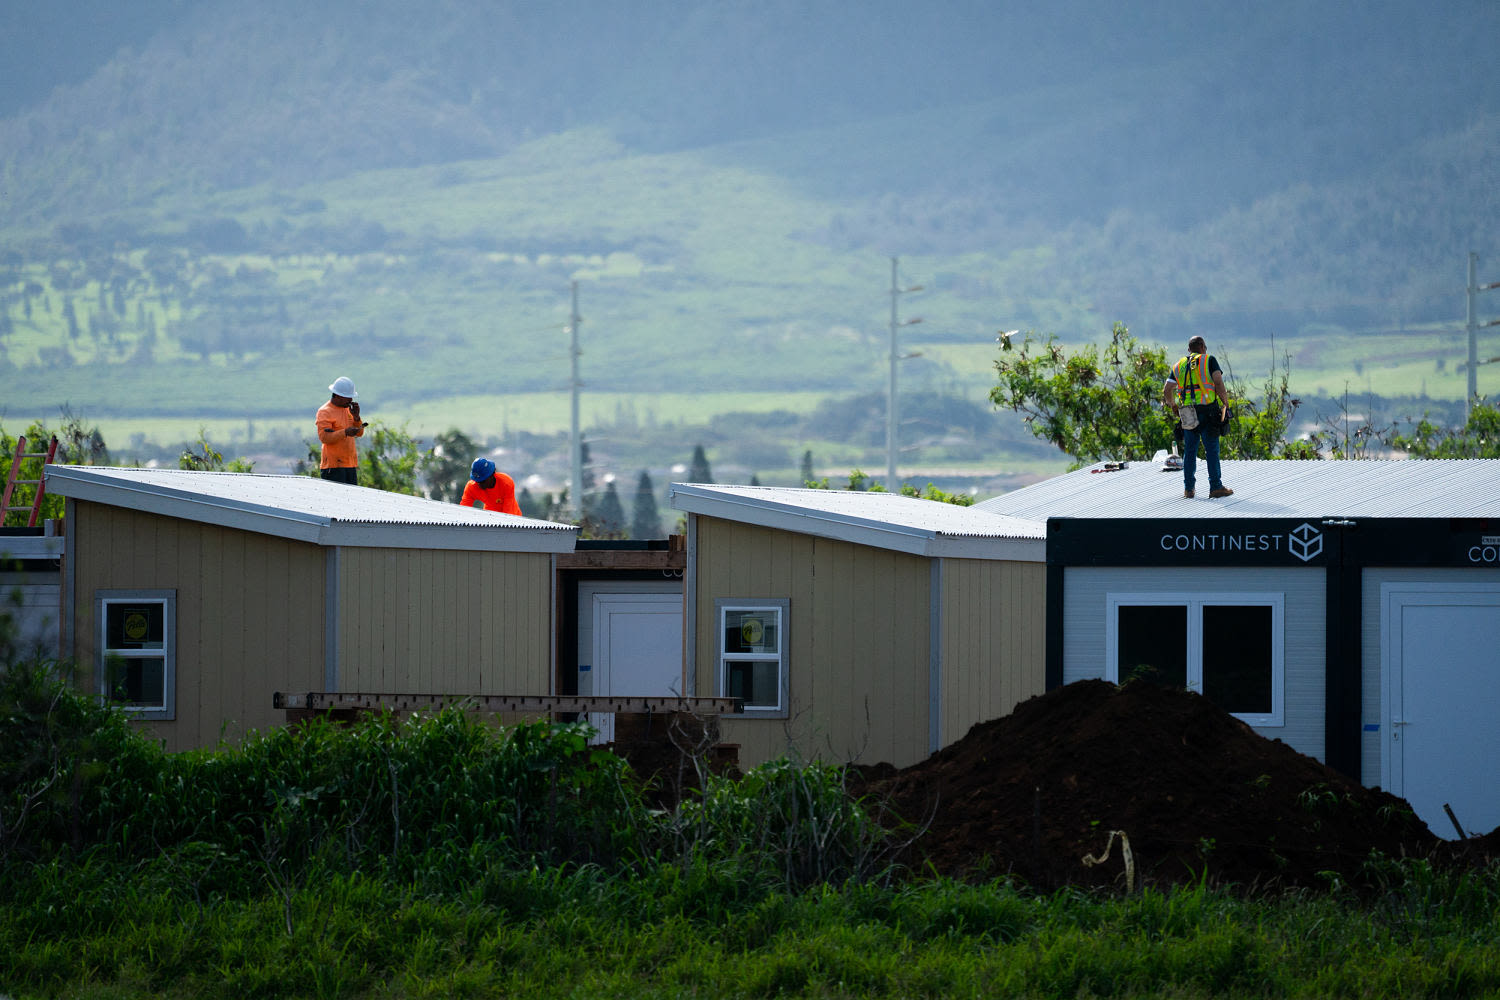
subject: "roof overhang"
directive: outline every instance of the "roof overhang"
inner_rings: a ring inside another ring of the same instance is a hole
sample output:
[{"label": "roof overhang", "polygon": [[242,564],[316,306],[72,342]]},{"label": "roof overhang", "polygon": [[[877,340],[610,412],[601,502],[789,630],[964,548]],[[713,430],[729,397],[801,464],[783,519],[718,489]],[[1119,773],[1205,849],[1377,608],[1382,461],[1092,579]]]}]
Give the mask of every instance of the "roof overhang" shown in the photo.
[{"label": "roof overhang", "polygon": [[341,516],[302,506],[311,497],[314,501],[339,496],[328,491],[362,489],[305,477],[269,477],[298,499],[298,507],[259,502],[244,496],[229,496],[208,487],[214,479],[179,478],[169,483],[157,478],[133,478],[119,470],[72,466],[48,466],[46,474],[47,490],[69,498],[326,546],[411,548],[552,553],[573,552],[577,531],[576,526],[472,510],[423,498],[388,495],[374,502],[392,505],[389,516]]},{"label": "roof overhang", "polygon": [[[810,490],[769,490],[759,494],[740,489],[700,484],[672,484],[669,497],[672,508],[694,514],[933,558],[953,558],[1045,562],[1045,525],[949,505],[886,494],[893,500],[933,505],[920,524],[832,509],[832,502],[839,500],[839,491]],[[979,519],[981,533],[975,533],[975,518]],[[1001,528],[1015,529],[1014,537]],[[992,522],[994,532],[982,527]]]}]

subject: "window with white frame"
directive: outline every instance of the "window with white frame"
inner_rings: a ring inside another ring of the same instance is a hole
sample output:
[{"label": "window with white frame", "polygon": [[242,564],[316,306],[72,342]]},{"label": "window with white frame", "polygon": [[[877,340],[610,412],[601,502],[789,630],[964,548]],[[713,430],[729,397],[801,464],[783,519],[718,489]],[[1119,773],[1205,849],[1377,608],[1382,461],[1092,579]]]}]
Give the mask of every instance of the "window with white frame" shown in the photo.
[{"label": "window with white frame", "polygon": [[99,631],[97,667],[101,694],[106,702],[146,719],[171,719],[175,717],[175,590],[105,590],[96,593],[96,619]]},{"label": "window with white frame", "polygon": [[734,600],[721,598],[715,601],[718,625],[719,695],[742,700],[743,714],[785,718],[788,704],[787,655],[787,623],[789,604],[788,600]]},{"label": "window with white frame", "polygon": [[1138,679],[1199,692],[1251,726],[1269,727],[1284,726],[1284,601],[1281,593],[1161,594],[1110,594],[1107,599],[1106,678],[1117,683]]}]

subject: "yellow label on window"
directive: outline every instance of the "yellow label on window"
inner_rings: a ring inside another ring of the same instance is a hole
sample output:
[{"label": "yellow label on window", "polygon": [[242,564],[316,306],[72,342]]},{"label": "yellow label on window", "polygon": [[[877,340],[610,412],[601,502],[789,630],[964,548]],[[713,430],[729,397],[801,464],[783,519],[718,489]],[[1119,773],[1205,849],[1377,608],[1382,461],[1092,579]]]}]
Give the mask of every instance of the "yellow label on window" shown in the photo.
[{"label": "yellow label on window", "polygon": [[747,617],[742,620],[741,629],[741,638],[746,645],[753,646],[760,644],[764,636],[764,626],[760,618]]},{"label": "yellow label on window", "polygon": [[133,642],[141,642],[146,640],[149,629],[147,612],[133,609],[125,612],[123,623],[123,631],[126,639]]}]

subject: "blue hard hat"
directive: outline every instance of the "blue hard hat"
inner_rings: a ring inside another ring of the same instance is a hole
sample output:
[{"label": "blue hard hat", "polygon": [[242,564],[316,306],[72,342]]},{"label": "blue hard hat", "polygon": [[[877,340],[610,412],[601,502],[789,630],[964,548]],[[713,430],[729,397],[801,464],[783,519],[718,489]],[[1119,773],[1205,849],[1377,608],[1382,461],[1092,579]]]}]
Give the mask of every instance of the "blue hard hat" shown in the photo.
[{"label": "blue hard hat", "polygon": [[495,464],[487,458],[481,457],[474,461],[471,467],[471,478],[477,482],[482,482],[495,473],[496,469]]}]

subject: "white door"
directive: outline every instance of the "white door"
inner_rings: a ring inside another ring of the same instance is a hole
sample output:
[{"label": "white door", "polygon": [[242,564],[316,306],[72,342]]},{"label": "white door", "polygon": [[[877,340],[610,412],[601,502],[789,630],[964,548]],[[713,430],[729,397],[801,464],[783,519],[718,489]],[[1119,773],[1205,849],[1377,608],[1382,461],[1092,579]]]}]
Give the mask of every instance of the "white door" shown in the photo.
[{"label": "white door", "polygon": [[[593,597],[593,635],[592,694],[599,695],[634,696],[669,696],[682,694],[683,599],[680,593],[596,593]],[[614,733],[613,715],[599,715],[589,720],[600,731],[596,742],[610,742]]]},{"label": "white door", "polygon": [[1389,731],[1383,763],[1387,790],[1407,800],[1435,834],[1451,839],[1458,835],[1444,805],[1451,809],[1467,834],[1485,834],[1500,826],[1500,586],[1489,584],[1461,587],[1448,585],[1388,584],[1382,586],[1388,688],[1386,698]]}]

